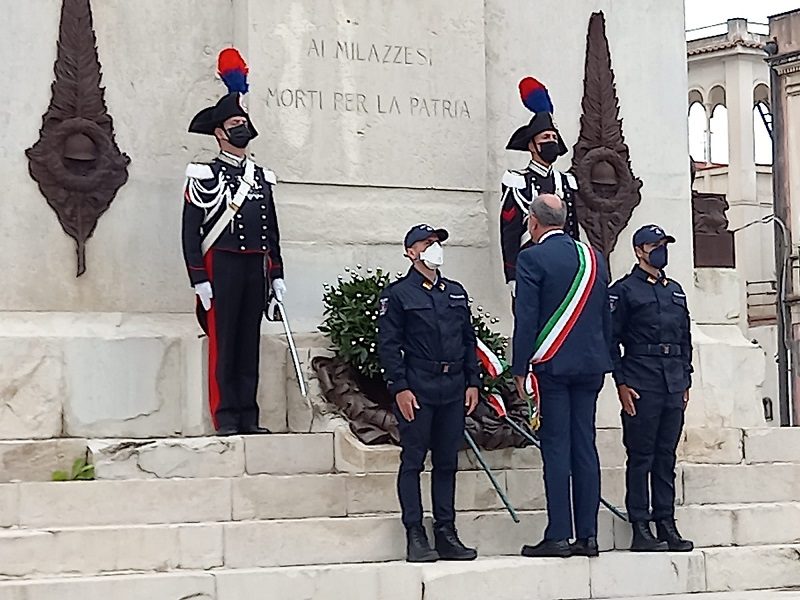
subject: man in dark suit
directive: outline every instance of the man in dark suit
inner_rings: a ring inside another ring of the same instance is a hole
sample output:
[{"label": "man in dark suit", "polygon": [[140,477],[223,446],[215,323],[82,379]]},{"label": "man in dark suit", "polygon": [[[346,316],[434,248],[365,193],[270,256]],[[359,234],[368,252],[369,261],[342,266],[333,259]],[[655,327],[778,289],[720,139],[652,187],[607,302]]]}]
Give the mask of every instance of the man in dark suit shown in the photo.
[{"label": "man in dark suit", "polygon": [[547,501],[548,524],[542,543],[522,548],[523,556],[595,556],[599,553],[596,539],[600,489],[600,468],[595,442],[595,413],[597,396],[603,384],[605,374],[613,369],[607,348],[611,333],[607,270],[603,257],[585,244],[574,240],[563,232],[567,207],[556,195],[545,194],[536,197],[531,203],[529,230],[535,245],[521,252],[517,264],[517,288],[512,370],[520,394],[525,390],[525,379],[533,364],[531,379],[537,383],[541,420],[540,434]]}]

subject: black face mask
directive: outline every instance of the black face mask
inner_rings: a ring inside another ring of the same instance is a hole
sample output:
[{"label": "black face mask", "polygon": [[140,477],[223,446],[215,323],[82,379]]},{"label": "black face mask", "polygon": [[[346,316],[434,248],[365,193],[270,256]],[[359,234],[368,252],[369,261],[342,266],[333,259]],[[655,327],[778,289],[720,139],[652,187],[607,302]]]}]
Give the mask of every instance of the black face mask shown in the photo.
[{"label": "black face mask", "polygon": [[668,251],[666,245],[662,245],[652,250],[649,254],[647,260],[648,263],[655,268],[660,270],[667,266],[668,262]]},{"label": "black face mask", "polygon": [[543,160],[549,164],[552,164],[559,157],[559,146],[558,142],[552,141],[546,141],[548,142],[543,142],[538,145],[538,154]]},{"label": "black face mask", "polygon": [[225,130],[228,140],[233,146],[240,149],[245,149],[252,137],[251,133],[247,124],[242,124]]}]

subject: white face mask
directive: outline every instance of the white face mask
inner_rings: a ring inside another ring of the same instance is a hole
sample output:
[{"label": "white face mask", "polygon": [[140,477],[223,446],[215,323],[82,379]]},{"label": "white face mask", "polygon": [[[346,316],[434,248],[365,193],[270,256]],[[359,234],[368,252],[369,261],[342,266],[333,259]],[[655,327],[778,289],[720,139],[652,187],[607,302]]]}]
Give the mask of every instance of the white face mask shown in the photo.
[{"label": "white face mask", "polygon": [[427,268],[434,270],[442,266],[444,261],[443,254],[443,247],[439,242],[433,244],[420,254],[420,258]]}]

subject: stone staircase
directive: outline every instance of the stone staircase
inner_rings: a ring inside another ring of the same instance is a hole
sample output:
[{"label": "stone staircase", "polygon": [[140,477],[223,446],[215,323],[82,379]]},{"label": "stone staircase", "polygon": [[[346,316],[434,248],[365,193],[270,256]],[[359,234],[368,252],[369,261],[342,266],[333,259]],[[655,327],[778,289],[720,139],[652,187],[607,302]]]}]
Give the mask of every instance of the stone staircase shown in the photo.
[{"label": "stone staircase", "polygon": [[[538,542],[545,522],[541,461],[533,448],[486,452],[487,458],[520,514],[521,524],[514,524],[470,454],[462,453],[458,485],[459,529],[465,541],[477,545],[482,556],[476,563],[416,566],[403,563],[404,541],[395,492],[396,448],[363,446],[335,419],[328,432],[228,438],[98,439],[13,440],[0,442],[0,551],[0,600],[153,600],[330,599],[377,600],[646,598],[654,595],[714,592],[707,600],[794,599],[800,595],[775,590],[800,585],[800,430],[758,429],[687,429],[681,448],[677,516],[681,530],[699,546],[690,554],[635,555],[611,550],[628,548],[628,527],[601,509],[599,541],[604,552],[599,559],[524,559],[516,556],[522,543]],[[599,429],[597,438],[603,466],[603,496],[620,506],[624,492],[624,458],[619,429]],[[96,467],[96,481],[50,482],[50,474],[85,453]]]}]

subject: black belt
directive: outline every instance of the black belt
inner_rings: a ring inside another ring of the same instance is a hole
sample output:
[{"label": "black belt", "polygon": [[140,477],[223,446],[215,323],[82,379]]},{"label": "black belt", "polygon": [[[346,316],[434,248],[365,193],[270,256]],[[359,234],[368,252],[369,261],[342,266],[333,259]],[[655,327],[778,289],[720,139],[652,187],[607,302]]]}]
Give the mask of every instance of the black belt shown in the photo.
[{"label": "black belt", "polygon": [[651,356],[673,357],[680,356],[682,353],[680,345],[676,344],[638,344],[625,347],[625,355]]},{"label": "black belt", "polygon": [[415,357],[406,356],[405,359],[407,364],[412,367],[436,374],[443,374],[458,373],[463,370],[463,361],[453,362],[435,361],[415,358]]}]

